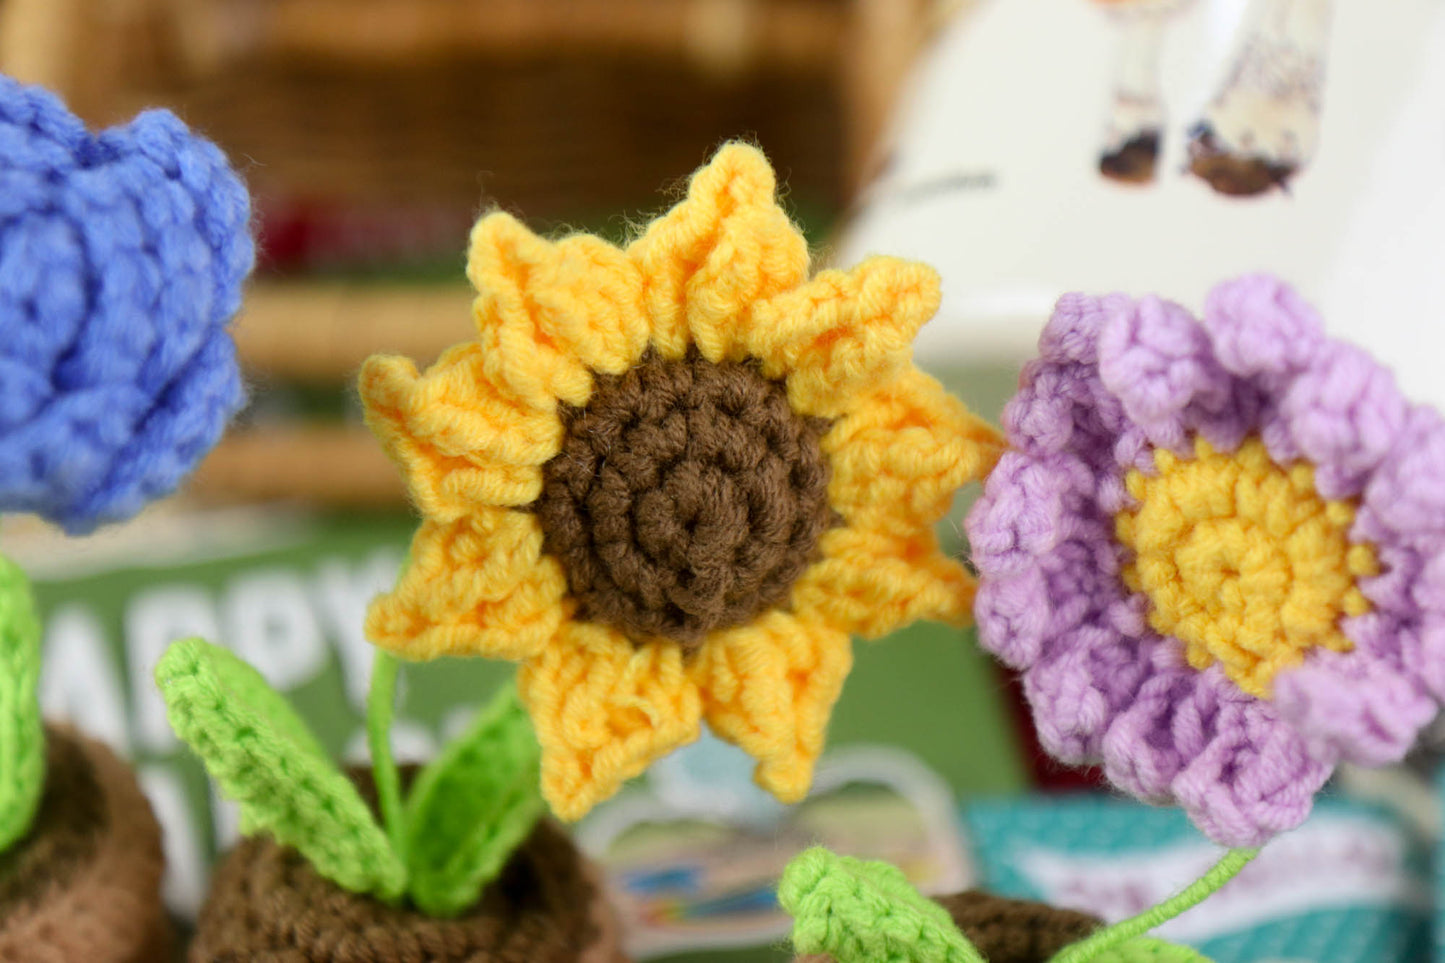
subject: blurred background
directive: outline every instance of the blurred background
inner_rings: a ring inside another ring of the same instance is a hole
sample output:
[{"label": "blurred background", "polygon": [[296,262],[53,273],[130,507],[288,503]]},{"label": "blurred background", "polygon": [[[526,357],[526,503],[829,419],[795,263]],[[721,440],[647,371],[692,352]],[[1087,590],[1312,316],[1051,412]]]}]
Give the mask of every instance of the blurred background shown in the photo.
[{"label": "blurred background", "polygon": [[[364,759],[361,723],[371,651],[360,631],[366,601],[392,582],[414,525],[397,472],[361,424],[352,378],[367,354],[396,351],[425,363],[471,333],[470,291],[461,272],[467,231],[480,212],[500,206],[547,234],[583,228],[619,240],[677,197],[686,177],[725,139],[744,137],[766,150],[819,262],[846,266],[875,251],[927,260],[944,273],[945,306],[921,338],[918,359],[983,416],[996,421],[1054,300],[1067,289],[1157,291],[1196,307],[1210,284],[1249,269],[1280,272],[1323,309],[1331,331],[1357,339],[1392,363],[1416,396],[1445,402],[1435,367],[1445,310],[1445,4],[1435,0],[591,0],[0,0],[0,71],[54,88],[93,126],[122,122],[146,106],[167,106],[227,151],[254,192],[260,262],[234,330],[253,400],[181,495],[95,537],[71,541],[29,519],[3,519],[0,540],[36,580],[46,626],[45,708],[107,739],[135,759],[168,832],[168,899],[181,918],[196,911],[213,857],[235,837],[234,818],[171,735],[149,673],[170,640],[195,633],[232,646],[293,700],[337,754]],[[1040,756],[1014,683],[959,632],[924,624],[859,650],[813,798],[785,811],[751,788],[747,760],[711,739],[671,757],[577,828],[582,844],[605,865],[635,953],[680,960],[786,959],[770,886],[788,857],[810,842],[895,861],[930,892],[976,884],[1120,916],[1189,878],[1210,850],[1178,815],[1093,794],[1095,775],[1065,771]],[[1432,752],[1372,777],[1350,773],[1276,865],[1298,883],[1292,902],[1199,913],[1180,931],[1220,960],[1426,960],[1432,941],[1431,851],[1438,828]],[[477,660],[409,669],[396,741],[402,757],[426,758],[512,670]],[[967,491],[942,530],[956,552]]]}]

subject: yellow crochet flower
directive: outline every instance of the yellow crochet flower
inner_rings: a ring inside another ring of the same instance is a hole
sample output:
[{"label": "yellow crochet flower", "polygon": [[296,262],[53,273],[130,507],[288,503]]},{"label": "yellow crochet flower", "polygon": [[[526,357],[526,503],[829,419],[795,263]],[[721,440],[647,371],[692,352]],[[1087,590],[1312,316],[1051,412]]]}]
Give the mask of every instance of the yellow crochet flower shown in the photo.
[{"label": "yellow crochet flower", "polygon": [[425,516],[399,584],[370,609],[366,628],[373,642],[408,659],[474,654],[522,662],[518,684],[543,748],[543,793],[559,817],[576,820],[663,754],[699,736],[701,720],[758,759],[758,782],[786,802],[804,797],[851,659],[850,635],[879,636],[917,618],[966,621],[974,585],[960,565],[942,554],[932,528],[962,483],[982,477],[1001,452],[997,436],[911,363],[911,339],[939,305],[938,277],[927,267],[882,257],[808,279],[807,243],[775,201],[775,177],[760,151],[732,143],[692,178],[687,197],[622,250],[586,234],[545,241],[505,214],[486,215],[473,230],[467,274],[476,288],[476,340],[451,347],[423,375],[404,357],[372,357],[359,379],[369,425],[404,471],[411,495]]}]

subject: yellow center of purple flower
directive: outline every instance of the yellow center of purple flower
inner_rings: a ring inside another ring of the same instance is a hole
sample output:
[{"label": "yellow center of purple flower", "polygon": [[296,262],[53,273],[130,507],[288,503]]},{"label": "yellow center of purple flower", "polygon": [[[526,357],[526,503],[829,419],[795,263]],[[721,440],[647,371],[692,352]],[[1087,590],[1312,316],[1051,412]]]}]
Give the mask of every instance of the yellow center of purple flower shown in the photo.
[{"label": "yellow center of purple flower", "polygon": [[1277,672],[1300,663],[1311,648],[1348,652],[1353,644],[1340,630],[1341,617],[1365,614],[1371,606],[1357,586],[1357,579],[1379,571],[1372,546],[1352,543],[1347,535],[1355,515],[1351,502],[1326,500],[1315,491],[1313,467],[1301,462],[1284,469],[1275,463],[1259,438],[1249,438],[1234,452],[1219,452],[1198,438],[1192,460],[1161,449],[1155,453],[1156,475],[1131,470],[1125,484],[1137,507],[1116,515],[1116,537],[1130,551],[1122,573],[1125,585],[1149,599],[1149,624],[1160,634],[1181,640],[1190,666],[1200,670],[1218,662],[1232,681],[1251,695],[1268,699]]}]

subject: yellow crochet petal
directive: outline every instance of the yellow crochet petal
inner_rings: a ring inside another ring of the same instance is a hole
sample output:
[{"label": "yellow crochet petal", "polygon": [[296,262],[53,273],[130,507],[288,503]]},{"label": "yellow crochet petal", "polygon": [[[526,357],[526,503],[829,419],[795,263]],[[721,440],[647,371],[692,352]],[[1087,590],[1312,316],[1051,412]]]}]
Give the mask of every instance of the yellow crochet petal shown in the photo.
[{"label": "yellow crochet petal", "polygon": [[824,271],[805,285],[757,305],[744,331],[747,352],[763,361],[763,373],[772,379],[786,376],[790,401],[799,413],[834,418],[848,409],[855,397],[888,380],[910,362],[913,337],[939,307],[939,280],[935,271],[925,265],[886,257],[872,257],[848,272]]},{"label": "yellow crochet petal", "polygon": [[962,625],[968,622],[976,585],[960,563],[944,555],[931,528],[903,536],[867,529],[839,528],[827,532],[820,543],[823,558],[805,572],[795,585],[792,594],[793,609],[801,618],[810,618],[867,638],[878,638],[916,620],[928,619]]},{"label": "yellow crochet petal", "polygon": [[413,539],[409,563],[394,590],[375,599],[367,611],[366,632],[373,643],[406,658],[419,660],[448,655],[520,660],[537,654],[557,635],[567,616],[565,578],[556,559],[542,555],[542,532],[533,515],[506,509],[479,509],[475,514],[447,523],[424,520]]},{"label": "yellow crochet petal", "polygon": [[686,199],[648,226],[644,234],[627,249],[646,279],[645,305],[652,328],[652,342],[665,358],[681,358],[692,342],[710,362],[743,357],[741,334],[750,304],[798,286],[808,276],[807,242],[775,200],[776,179],[764,155],[754,147],[732,142],[720,149],[708,164],[692,176]]},{"label": "yellow crochet petal", "polygon": [[566,623],[557,641],[523,664],[518,677],[519,691],[531,714],[542,750],[542,793],[558,817],[570,821],[580,818],[661,756],[699,736],[702,704],[696,686],[686,673],[681,647],[659,640],[637,647],[615,630],[589,622]]},{"label": "yellow crochet petal", "polygon": [[510,215],[498,212],[479,219],[471,234],[467,273],[478,294],[474,302],[474,316],[488,376],[507,386],[527,403],[540,408],[562,402],[581,406],[589,397],[592,385],[588,354],[618,371],[641,355],[648,331],[640,312],[641,276],[623,253],[595,238],[575,237],[556,244],[537,236]]},{"label": "yellow crochet petal", "polygon": [[723,738],[734,743],[758,760],[755,778],[760,785],[785,803],[796,803],[806,796],[817,760],[823,748],[828,721],[852,664],[851,640],[844,631],[814,622],[805,623],[789,614],[772,611],[750,625],[713,634],[699,652],[690,669],[702,692],[705,716],[711,728]]},{"label": "yellow crochet petal", "polygon": [[483,375],[479,345],[468,343],[450,347],[426,373],[419,375],[411,360],[392,356],[373,356],[364,363],[358,387],[365,407],[366,422],[390,456],[402,468],[410,494],[423,514],[434,519],[451,520],[486,505],[524,505],[534,500],[542,489],[541,466],[559,450],[563,428],[554,410],[533,409],[500,391]]},{"label": "yellow crochet petal", "polygon": [[854,526],[883,528],[903,535],[936,522],[949,511],[955,492],[969,481],[983,480],[1005,450],[1003,440],[991,426],[975,416],[931,377],[912,367],[865,397],[832,426],[821,442],[832,472],[829,488],[829,503]]}]

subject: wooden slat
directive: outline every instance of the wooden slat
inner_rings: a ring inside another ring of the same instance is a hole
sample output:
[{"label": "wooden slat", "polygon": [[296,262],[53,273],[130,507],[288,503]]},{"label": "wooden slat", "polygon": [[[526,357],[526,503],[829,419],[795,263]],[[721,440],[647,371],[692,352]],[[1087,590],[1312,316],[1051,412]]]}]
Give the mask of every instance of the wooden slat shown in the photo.
[{"label": "wooden slat", "polygon": [[243,310],[232,327],[242,362],[251,371],[301,383],[340,383],[351,378],[368,355],[381,352],[406,355],[425,366],[449,345],[475,337],[471,317],[472,292],[465,284],[441,285],[324,282],[256,283],[246,292]]},{"label": "wooden slat", "polygon": [[201,464],[187,485],[187,493],[209,501],[248,502],[287,500],[338,507],[392,508],[406,504],[406,497],[399,470],[386,457],[376,439],[362,426],[299,425],[262,427],[229,433]]},{"label": "wooden slat", "polygon": [[308,60],[329,59],[365,64],[406,62],[421,57],[467,53],[528,55],[568,50],[609,49],[628,54],[661,55],[693,54],[704,64],[770,63],[801,68],[828,68],[837,61],[847,5],[837,0],[486,0],[275,0],[254,6],[258,18],[249,32],[253,48]]}]

